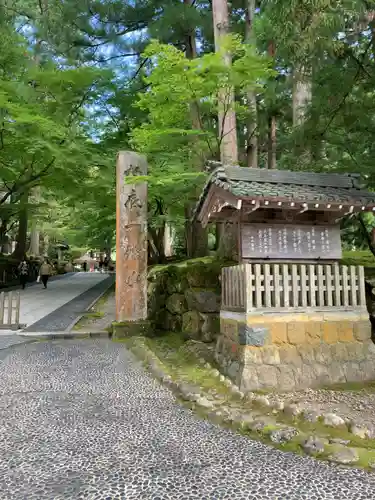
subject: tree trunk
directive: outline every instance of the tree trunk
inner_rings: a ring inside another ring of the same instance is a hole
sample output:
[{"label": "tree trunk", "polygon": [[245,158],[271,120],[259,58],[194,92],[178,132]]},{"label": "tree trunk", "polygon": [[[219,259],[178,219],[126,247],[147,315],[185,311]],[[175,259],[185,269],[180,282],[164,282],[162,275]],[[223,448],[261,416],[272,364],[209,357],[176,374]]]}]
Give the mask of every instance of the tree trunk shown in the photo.
[{"label": "tree trunk", "polygon": [[[40,256],[40,233],[38,229],[38,226],[36,214],[33,213],[30,222],[31,229],[30,234],[30,254],[34,256]],[[33,189],[32,198],[34,203],[39,205],[40,199],[40,187],[36,187]]]},{"label": "tree trunk", "polygon": [[149,237],[152,241],[152,245],[151,245],[156,257],[157,263],[163,263],[166,259],[164,249],[164,243],[165,225],[161,228],[157,229],[150,227],[148,229],[149,233]]},{"label": "tree trunk", "polygon": [[43,253],[46,257],[48,255],[49,247],[49,236],[46,234],[44,234],[43,239]]},{"label": "tree trunk", "polygon": [[173,254],[173,227],[169,224],[171,223],[166,223],[165,231],[164,236],[164,252],[166,257],[171,257]]},{"label": "tree trunk", "polygon": [[370,251],[375,257],[375,247],[373,243],[373,239],[367,230],[365,222],[362,217],[362,216],[361,212],[358,216],[358,218],[362,232],[362,233]]},{"label": "tree trunk", "polygon": [[[247,131],[246,152],[247,166],[251,168],[258,168],[258,144],[257,121],[257,107],[256,94],[250,88],[247,94],[247,98],[250,115]],[[256,0],[248,0],[246,12],[246,40],[248,44],[255,44],[253,25],[255,12],[255,8]]]},{"label": "tree trunk", "polygon": [[[208,229],[202,227],[201,223],[197,221],[192,222],[191,215],[194,207],[189,202],[185,208],[185,216],[186,220],[185,225],[187,256],[190,258],[206,256],[208,252]],[[195,59],[197,55],[196,39],[194,30],[190,30],[186,37],[185,43],[186,47],[186,57],[189,59]],[[199,103],[193,101],[190,105],[190,111],[192,123],[192,128],[195,130],[202,130],[199,111]],[[184,0],[184,4],[194,9],[193,0]],[[200,162],[199,168],[203,170],[205,168],[203,157]]]},{"label": "tree trunk", "polygon": [[[305,123],[307,109],[311,102],[312,94],[312,84],[310,70],[302,65],[300,65],[294,69],[293,76],[293,127],[300,127]],[[322,149],[322,143],[314,145],[313,152],[311,146],[306,144],[302,139],[299,144],[296,145],[295,151],[295,155],[300,164],[310,165],[312,158],[312,153],[314,152],[316,158],[318,155],[318,151]],[[303,137],[302,132],[299,137]]]},{"label": "tree trunk", "polygon": [[[228,87],[220,90],[218,97],[219,104],[218,117],[219,138],[221,162],[229,165],[238,164],[238,154],[237,135],[236,116],[234,108],[234,92],[232,88]],[[216,52],[222,51],[222,42],[229,33],[229,21],[227,0],[212,0],[215,47]],[[223,54],[225,64],[231,66],[231,56],[228,52]]]},{"label": "tree trunk", "polygon": [[269,117],[268,130],[268,169],[277,169],[276,150],[276,117],[273,115]]},{"label": "tree trunk", "polygon": [[[234,165],[238,164],[238,150],[237,135],[236,116],[234,108],[234,93],[232,88],[228,87],[220,90],[218,97],[219,104],[218,115],[220,154],[222,165]],[[237,224],[226,223],[216,224],[217,254],[220,258],[231,259],[235,259],[238,254],[238,231]],[[221,52],[223,40],[229,33],[229,20],[227,0],[213,0],[212,4],[215,42],[215,48],[216,52]],[[230,53],[223,53],[224,63],[229,66],[232,64]]]},{"label": "tree trunk", "polygon": [[0,229],[0,253],[8,253],[9,244],[7,234],[8,225],[8,221],[7,219],[3,219],[1,220]]},{"label": "tree trunk", "polygon": [[[276,117],[273,112],[269,117],[268,122],[268,169],[277,169],[276,142]],[[275,57],[275,45],[273,41],[269,41],[268,51],[269,55],[273,58]]]},{"label": "tree trunk", "polygon": [[237,261],[239,258],[239,253],[238,222],[224,221],[216,224],[216,237],[218,241],[217,254],[221,259]]},{"label": "tree trunk", "polygon": [[294,70],[293,75],[293,126],[295,127],[303,124],[305,120],[306,114],[306,107],[310,104],[312,96],[312,84],[311,80],[310,71],[303,66],[300,66]]},{"label": "tree trunk", "polygon": [[33,220],[33,225],[30,234],[30,254],[34,256],[39,256],[40,252],[40,247],[39,243],[40,235],[39,231],[36,228],[35,222]]},{"label": "tree trunk", "polygon": [[13,255],[16,259],[20,260],[25,257],[26,251],[27,236],[28,216],[28,212],[27,208],[29,193],[27,190],[22,194],[20,201],[19,222],[18,230],[16,247]]}]

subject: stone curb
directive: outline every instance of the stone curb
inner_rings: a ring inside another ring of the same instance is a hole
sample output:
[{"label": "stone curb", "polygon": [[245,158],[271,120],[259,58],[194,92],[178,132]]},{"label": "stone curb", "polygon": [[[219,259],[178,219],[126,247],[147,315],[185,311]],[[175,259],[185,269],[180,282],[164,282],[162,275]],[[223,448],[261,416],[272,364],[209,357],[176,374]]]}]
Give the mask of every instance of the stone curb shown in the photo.
[{"label": "stone curb", "polygon": [[[173,381],[171,376],[167,374],[159,357],[138,338],[133,337],[132,343],[129,347],[132,352],[146,364],[152,374],[174,392],[183,401],[192,404],[193,409],[199,408],[200,412],[205,412],[207,417],[212,420],[219,420],[237,430],[248,431],[276,445],[283,446],[296,436],[300,435],[301,439],[299,446],[305,454],[318,458],[324,458],[325,445],[333,445],[335,449],[326,459],[334,463],[355,466],[359,460],[359,456],[355,448],[347,446],[350,442],[339,439],[328,439],[309,434],[304,434],[294,427],[279,423],[273,422],[271,418],[266,416],[260,416],[254,419],[249,415],[226,415],[214,408],[213,404],[202,394],[201,388],[192,386],[187,383]],[[222,375],[203,359],[199,359],[199,363],[209,370],[225,384],[235,396],[249,400],[275,414],[282,412],[287,416],[295,418],[305,415],[303,408],[296,405],[284,405],[283,401],[272,404],[266,396],[253,393],[244,394],[226,377]],[[357,427],[357,431],[353,432],[355,425],[332,413],[322,415],[312,412],[306,412],[306,421],[315,422],[320,418],[327,427],[345,428],[355,436],[359,437],[363,435],[363,428]],[[369,462],[370,469],[375,467]],[[366,436],[370,439],[370,433]],[[371,433],[371,439],[375,438]]]},{"label": "stone curb", "polygon": [[47,332],[26,332],[18,334],[18,336],[23,337],[27,337],[35,339],[40,339],[53,340],[64,339],[85,338],[110,337],[109,332],[105,331],[97,331],[99,332],[91,331],[85,331],[87,332],[82,331],[72,332],[62,331],[60,332],[49,333]]}]

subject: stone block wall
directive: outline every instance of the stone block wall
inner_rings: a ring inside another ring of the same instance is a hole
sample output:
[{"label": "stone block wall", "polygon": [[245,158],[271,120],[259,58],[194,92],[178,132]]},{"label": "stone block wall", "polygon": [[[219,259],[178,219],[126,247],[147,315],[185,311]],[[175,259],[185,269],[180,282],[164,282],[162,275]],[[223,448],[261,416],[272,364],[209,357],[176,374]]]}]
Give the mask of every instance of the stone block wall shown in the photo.
[{"label": "stone block wall", "polygon": [[207,342],[213,342],[219,333],[219,316],[221,300],[220,283],[221,269],[225,264],[218,261],[208,262],[194,260],[178,265],[156,266],[148,272],[148,314],[156,329],[167,331],[181,332],[190,338]]},{"label": "stone block wall", "polygon": [[284,391],[336,383],[369,380],[375,378],[375,346],[371,340],[371,326],[367,312],[330,312],[318,314],[274,314],[252,315],[222,311],[220,319],[220,334],[216,347],[216,359],[226,374],[231,377],[244,392],[261,389],[276,389]]}]

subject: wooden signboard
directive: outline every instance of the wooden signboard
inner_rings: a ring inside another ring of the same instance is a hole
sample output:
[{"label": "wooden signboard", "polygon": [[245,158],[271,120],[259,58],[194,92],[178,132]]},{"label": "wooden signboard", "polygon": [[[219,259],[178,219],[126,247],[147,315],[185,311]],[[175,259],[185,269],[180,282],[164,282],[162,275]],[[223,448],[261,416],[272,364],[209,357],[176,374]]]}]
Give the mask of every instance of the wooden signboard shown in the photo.
[{"label": "wooden signboard", "polygon": [[242,259],[252,259],[312,259],[310,260],[322,259],[333,260],[340,259],[342,255],[341,247],[340,230],[340,226],[321,225],[317,226],[301,225],[265,224],[256,223],[254,224],[244,224],[241,231],[242,243]]}]

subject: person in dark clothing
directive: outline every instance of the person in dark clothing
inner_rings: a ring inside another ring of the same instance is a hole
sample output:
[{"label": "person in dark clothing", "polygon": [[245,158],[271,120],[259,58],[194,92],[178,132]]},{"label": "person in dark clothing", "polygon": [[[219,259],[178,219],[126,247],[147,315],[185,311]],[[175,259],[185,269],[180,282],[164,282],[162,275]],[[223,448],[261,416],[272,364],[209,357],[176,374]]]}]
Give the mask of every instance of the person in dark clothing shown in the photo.
[{"label": "person in dark clothing", "polygon": [[83,271],[86,272],[87,272],[87,264],[86,260],[83,264]]},{"label": "person in dark clothing", "polygon": [[19,275],[20,279],[20,283],[22,287],[22,289],[25,289],[26,283],[28,282],[29,270],[29,266],[25,258],[24,258],[18,267]]}]

